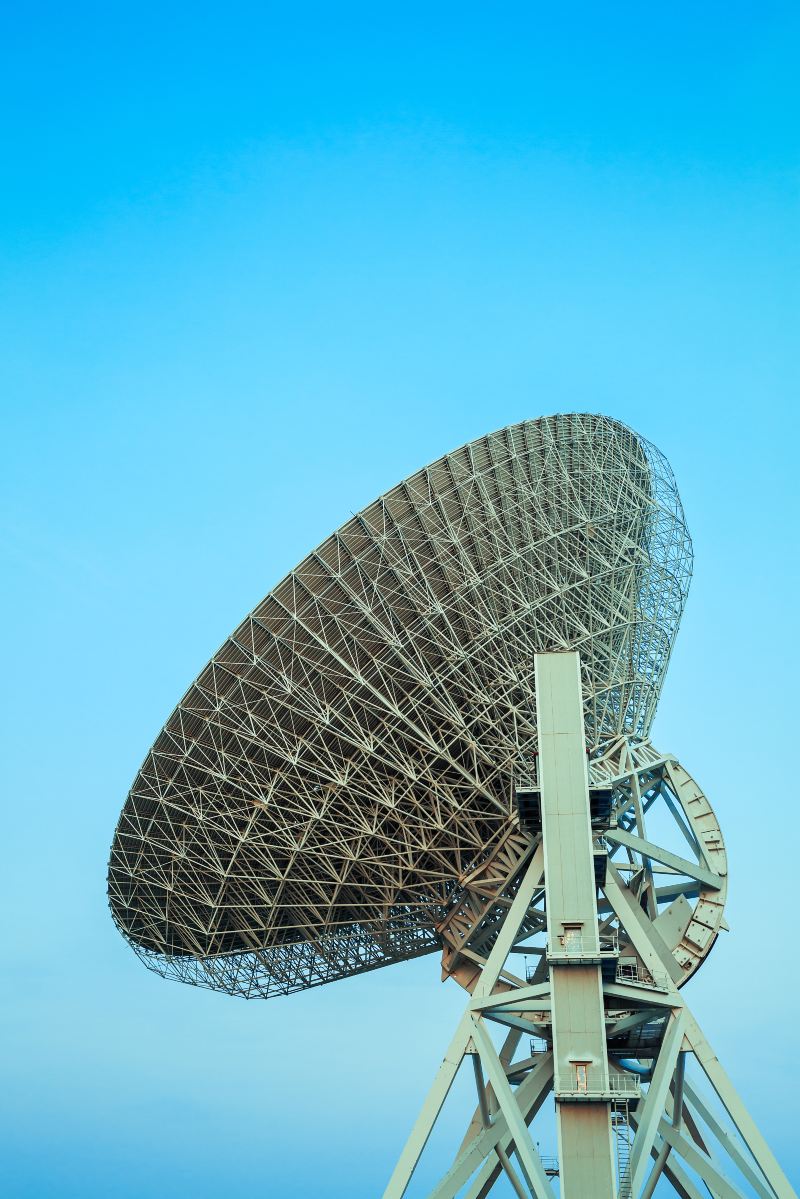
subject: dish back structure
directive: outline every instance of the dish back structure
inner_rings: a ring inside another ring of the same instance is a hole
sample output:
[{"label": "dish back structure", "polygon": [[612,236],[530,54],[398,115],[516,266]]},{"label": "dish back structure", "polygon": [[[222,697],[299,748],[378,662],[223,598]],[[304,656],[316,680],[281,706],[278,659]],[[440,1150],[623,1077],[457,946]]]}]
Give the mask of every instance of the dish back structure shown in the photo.
[{"label": "dish back structure", "polygon": [[134,781],[115,832],[109,870],[109,895],[114,921],[145,964],[166,976],[244,996],[284,994],[435,950],[441,945],[437,929],[457,901],[464,879],[516,826],[514,785],[532,770],[536,744],[534,653],[565,649],[580,651],[587,736],[596,747],[622,736],[645,738],[649,732],[687,593],[693,554],[670,466],[654,447],[623,424],[600,415],[568,414],[515,424],[465,445],[405,480],[343,525],[269,593],[216,653],[169,718]]}]

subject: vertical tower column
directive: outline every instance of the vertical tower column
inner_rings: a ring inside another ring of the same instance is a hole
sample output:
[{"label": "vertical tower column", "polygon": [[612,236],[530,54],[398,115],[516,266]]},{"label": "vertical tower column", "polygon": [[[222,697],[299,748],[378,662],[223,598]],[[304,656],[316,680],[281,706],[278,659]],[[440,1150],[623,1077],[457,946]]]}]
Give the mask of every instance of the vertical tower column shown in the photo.
[{"label": "vertical tower column", "polygon": [[561,1196],[565,1199],[612,1199],[616,1193],[614,1159],[610,1114],[610,1085],[607,1057],[587,765],[579,655],[575,652],[535,654],[535,672],[543,846],[554,1047],[554,1085],[557,1107]]}]

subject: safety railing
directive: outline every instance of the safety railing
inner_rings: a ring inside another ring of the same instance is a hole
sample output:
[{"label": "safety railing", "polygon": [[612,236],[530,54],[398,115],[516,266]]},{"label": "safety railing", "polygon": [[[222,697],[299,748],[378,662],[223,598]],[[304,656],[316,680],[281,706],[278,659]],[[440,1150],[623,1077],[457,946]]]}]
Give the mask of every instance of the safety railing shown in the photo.
[{"label": "safety railing", "polygon": [[560,963],[597,962],[618,956],[619,952],[618,934],[605,934],[598,937],[578,932],[568,931],[558,936],[554,943],[548,944],[547,955],[548,962]]},{"label": "safety railing", "polygon": [[573,1063],[571,1070],[561,1070],[555,1075],[554,1086],[556,1098],[565,1101],[607,1101],[618,1098],[637,1099],[641,1094],[640,1080],[635,1075],[614,1070],[605,1071],[602,1066],[590,1064]]},{"label": "safety railing", "polygon": [[649,971],[637,963],[618,963],[616,974],[616,981],[620,983],[642,986],[663,990],[668,990],[668,977],[665,973]]},{"label": "safety railing", "polygon": [[538,1036],[534,1036],[530,1038],[530,1056],[534,1058],[543,1056],[546,1053],[551,1052],[552,1047],[544,1037]]}]

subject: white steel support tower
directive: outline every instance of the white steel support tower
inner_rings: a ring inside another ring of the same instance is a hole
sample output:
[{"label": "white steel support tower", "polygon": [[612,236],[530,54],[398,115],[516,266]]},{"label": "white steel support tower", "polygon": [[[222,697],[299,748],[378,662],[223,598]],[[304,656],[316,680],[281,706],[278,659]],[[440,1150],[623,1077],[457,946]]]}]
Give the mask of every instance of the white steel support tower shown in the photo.
[{"label": "white steel support tower", "polygon": [[606,1051],[599,934],[579,658],[577,653],[536,655],[535,667],[547,925],[547,959],[549,966],[561,1189],[566,1199],[590,1196],[611,1199],[615,1195],[608,1060]]},{"label": "white steel support tower", "polygon": [[[382,1199],[402,1199],[464,1057],[471,1056],[477,1091],[477,1109],[454,1163],[430,1193],[430,1199],[484,1199],[502,1174],[519,1198],[554,1199],[552,1178],[558,1175],[561,1199],[650,1199],[661,1180],[683,1199],[798,1199],[675,985],[682,973],[666,940],[669,924],[650,919],[643,891],[635,894],[625,873],[607,859],[608,848],[626,840],[646,846],[640,860],[684,875],[694,873],[706,888],[722,887],[723,876],[613,826],[593,809],[585,740],[579,654],[567,652],[536,654],[539,835],[532,838],[518,885],[485,958],[469,950],[462,933],[462,957],[472,966],[445,967],[472,995]],[[519,978],[507,962],[543,921],[547,932],[540,981]],[[559,1152],[555,1160],[541,1155],[529,1127],[550,1094],[554,1098]],[[691,796],[710,845],[716,841],[706,799],[695,786]],[[686,1076],[687,1057],[694,1060],[712,1093],[706,1097]],[[517,1058],[522,1034],[541,1039],[543,1047]],[[507,1035],[499,1050],[489,1031],[500,1028]],[[638,1046],[635,1062],[621,1055],[624,1046]],[[644,808],[632,787],[629,806]],[[629,947],[621,961],[620,945]]]}]

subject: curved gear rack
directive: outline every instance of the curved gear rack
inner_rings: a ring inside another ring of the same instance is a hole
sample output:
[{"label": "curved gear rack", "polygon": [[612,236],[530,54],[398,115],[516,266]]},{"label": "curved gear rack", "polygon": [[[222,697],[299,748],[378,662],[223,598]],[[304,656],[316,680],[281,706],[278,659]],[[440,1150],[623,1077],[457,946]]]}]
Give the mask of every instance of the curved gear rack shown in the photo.
[{"label": "curved gear rack", "polygon": [[[669,977],[681,988],[707,957],[725,923],[724,908],[727,892],[727,858],[722,834],[711,804],[694,778],[670,755],[661,755],[649,741],[622,737],[591,756],[588,769],[590,788],[594,794],[610,792],[608,821],[594,819],[594,853],[599,875],[604,879],[608,861],[648,915],[658,935],[673,956]],[[461,880],[452,905],[436,929],[443,946],[443,970],[468,988],[482,967],[513,898],[521,867],[541,841],[540,827],[521,829],[518,822]],[[642,977],[643,965],[606,900],[598,902],[598,930],[600,937],[615,944],[614,960],[621,954],[621,972],[631,978]],[[517,940],[531,956],[545,953],[540,943],[547,930],[543,887],[535,895]],[[657,842],[648,837],[647,821],[658,823]],[[530,779],[521,785],[521,795],[531,795]]]}]

